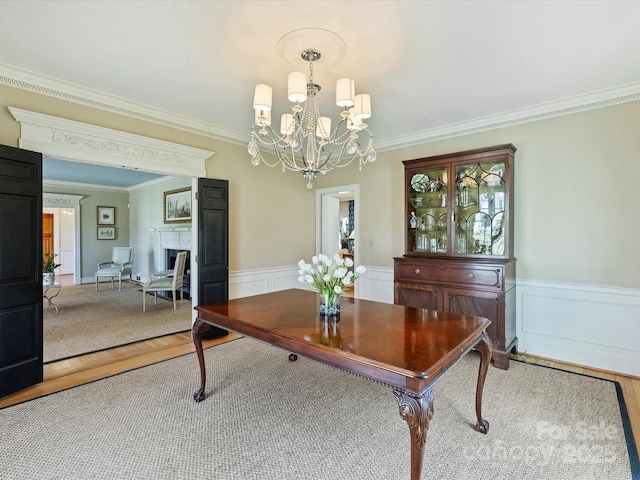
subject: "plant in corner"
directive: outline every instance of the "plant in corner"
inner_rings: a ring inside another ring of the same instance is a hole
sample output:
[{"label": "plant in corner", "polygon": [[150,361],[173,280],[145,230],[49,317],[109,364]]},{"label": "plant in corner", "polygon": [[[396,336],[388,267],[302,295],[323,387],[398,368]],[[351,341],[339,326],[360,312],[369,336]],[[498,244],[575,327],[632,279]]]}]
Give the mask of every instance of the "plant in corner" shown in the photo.
[{"label": "plant in corner", "polygon": [[43,257],[43,265],[42,269],[43,271],[43,285],[51,285],[55,283],[55,269],[62,264],[55,263],[55,258],[58,254],[45,253]]},{"label": "plant in corner", "polygon": [[43,263],[43,273],[54,273],[55,269],[61,265],[62,264],[56,264],[55,262],[55,258],[57,254],[46,253],[44,254]]}]

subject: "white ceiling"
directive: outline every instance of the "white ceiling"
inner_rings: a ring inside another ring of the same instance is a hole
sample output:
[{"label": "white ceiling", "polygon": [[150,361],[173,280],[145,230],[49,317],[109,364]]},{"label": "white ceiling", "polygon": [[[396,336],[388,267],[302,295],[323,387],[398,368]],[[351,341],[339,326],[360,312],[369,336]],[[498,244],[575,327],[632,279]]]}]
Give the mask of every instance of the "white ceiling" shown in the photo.
[{"label": "white ceiling", "polygon": [[343,60],[327,67],[315,66],[315,81],[323,86],[321,109],[338,117],[334,103],[335,79],[348,75],[356,79],[356,91],[371,94],[374,113],[368,122],[379,150],[422,140],[448,128],[555,109],[595,98],[619,97],[625,93],[640,94],[640,1],[159,1],[4,1],[0,2],[0,80],[19,86],[17,79],[68,93],[72,99],[96,99],[96,105],[118,107],[189,126],[208,135],[246,144],[253,119],[252,100],[255,83],[266,83],[274,86],[274,117],[290,109],[286,96],[286,75],[296,69],[279,55],[277,41],[288,32],[305,27],[323,28],[338,34],[347,45]]}]

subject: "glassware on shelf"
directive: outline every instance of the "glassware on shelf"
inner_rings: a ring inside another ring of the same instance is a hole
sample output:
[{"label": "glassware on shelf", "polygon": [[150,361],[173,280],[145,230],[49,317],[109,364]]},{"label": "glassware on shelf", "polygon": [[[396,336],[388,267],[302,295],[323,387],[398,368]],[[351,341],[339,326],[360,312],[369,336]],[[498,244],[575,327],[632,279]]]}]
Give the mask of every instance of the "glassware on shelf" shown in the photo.
[{"label": "glassware on shelf", "polygon": [[[406,201],[407,251],[446,256],[509,256],[511,247],[507,237],[508,229],[503,232],[499,226],[505,221],[509,222],[511,206],[508,199],[513,185],[513,172],[512,167],[513,147],[497,148],[499,149],[480,149],[453,155],[405,161]],[[463,231],[458,227],[463,223]]]}]

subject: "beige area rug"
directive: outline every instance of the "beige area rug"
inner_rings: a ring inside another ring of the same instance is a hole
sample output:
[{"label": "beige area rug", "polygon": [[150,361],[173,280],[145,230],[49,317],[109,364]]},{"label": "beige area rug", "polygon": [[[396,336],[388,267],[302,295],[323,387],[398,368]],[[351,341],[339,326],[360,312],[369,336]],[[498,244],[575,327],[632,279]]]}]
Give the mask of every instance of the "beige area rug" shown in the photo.
[{"label": "beige area rug", "polygon": [[96,293],[94,284],[71,286],[63,286],[59,295],[53,299],[59,310],[58,316],[54,307],[48,305],[47,301],[43,299],[44,361],[47,362],[155,337],[189,330],[191,326],[192,305],[190,299],[177,304],[177,310],[173,310],[173,302],[158,298],[158,304],[154,305],[153,297],[147,295],[147,313],[142,311],[142,292],[139,287],[129,288],[128,283],[123,285],[122,292],[111,288],[110,283],[102,283]]},{"label": "beige area rug", "polygon": [[[1,480],[66,479],[126,479],[183,480],[197,478],[223,480],[409,480],[409,434],[390,388],[304,358],[289,363],[287,352],[249,339],[240,339],[204,351],[209,369],[208,398],[197,404],[191,398],[200,381],[195,353],[0,410]],[[478,356],[471,352],[434,386],[435,412],[428,434],[423,479],[482,479],[629,480],[634,478],[631,465],[638,460],[629,458],[624,421],[615,383],[512,361],[509,371],[490,368],[485,389],[484,414],[491,425],[487,436],[474,431],[474,401]]]}]

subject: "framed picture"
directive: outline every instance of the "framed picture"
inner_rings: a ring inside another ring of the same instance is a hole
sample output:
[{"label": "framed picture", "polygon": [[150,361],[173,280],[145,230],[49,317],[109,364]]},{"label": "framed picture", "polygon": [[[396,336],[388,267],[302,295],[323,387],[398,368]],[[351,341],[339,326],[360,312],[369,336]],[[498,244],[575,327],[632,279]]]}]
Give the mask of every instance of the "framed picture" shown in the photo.
[{"label": "framed picture", "polygon": [[116,238],[116,228],[114,227],[98,227],[97,230],[97,239],[100,240],[115,240]]},{"label": "framed picture", "polygon": [[190,187],[164,192],[164,223],[190,223],[192,219],[192,208],[191,187]]},{"label": "framed picture", "polygon": [[116,225],[115,216],[115,207],[99,206],[97,208],[97,225]]}]

